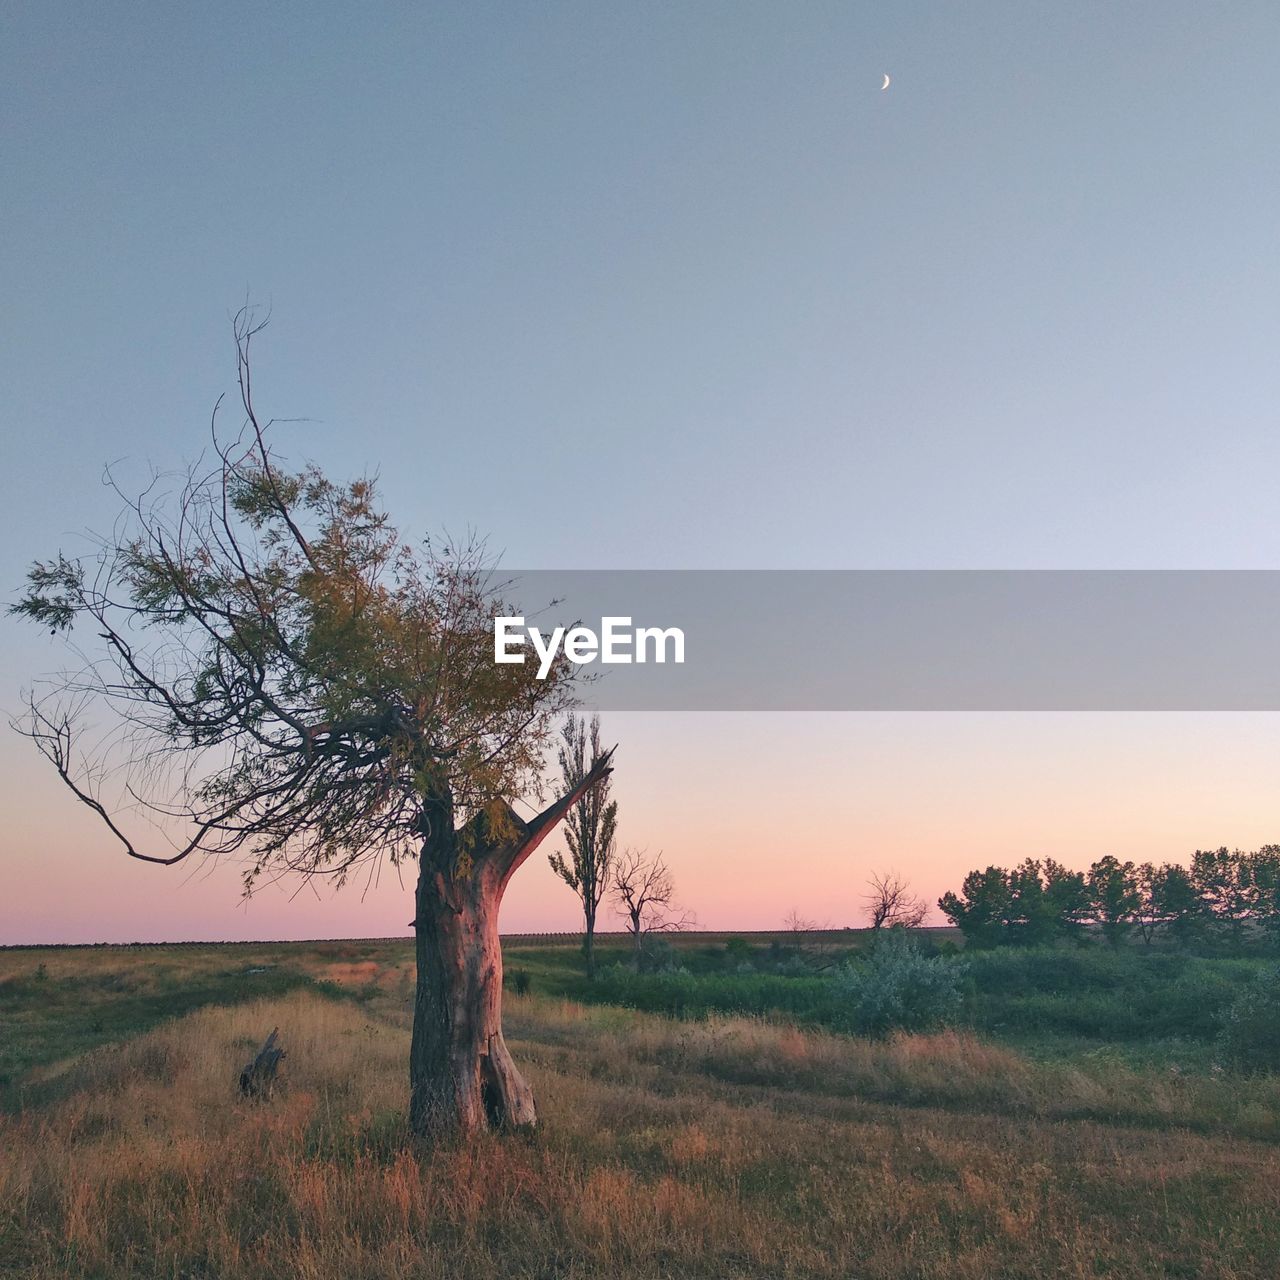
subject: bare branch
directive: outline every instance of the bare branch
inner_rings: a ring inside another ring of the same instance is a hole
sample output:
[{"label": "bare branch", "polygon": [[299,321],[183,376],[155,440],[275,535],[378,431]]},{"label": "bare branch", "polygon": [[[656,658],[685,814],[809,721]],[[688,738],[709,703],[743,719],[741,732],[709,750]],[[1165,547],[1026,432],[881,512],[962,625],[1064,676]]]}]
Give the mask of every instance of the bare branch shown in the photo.
[{"label": "bare branch", "polygon": [[874,872],[868,879],[868,890],[864,898],[871,928],[876,930],[887,927],[917,928],[922,925],[928,914],[928,905],[912,892],[908,883],[897,871]]}]

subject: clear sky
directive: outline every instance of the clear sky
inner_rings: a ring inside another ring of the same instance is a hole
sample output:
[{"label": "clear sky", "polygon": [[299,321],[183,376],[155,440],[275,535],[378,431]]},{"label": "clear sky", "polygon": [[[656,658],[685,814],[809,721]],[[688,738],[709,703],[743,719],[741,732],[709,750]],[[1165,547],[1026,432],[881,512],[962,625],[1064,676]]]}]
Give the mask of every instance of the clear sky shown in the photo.
[{"label": "clear sky", "polygon": [[[259,396],[272,414],[309,420],[280,430],[282,449],[339,475],[378,469],[391,510],[409,531],[476,526],[521,567],[1280,567],[1277,300],[1280,296],[1280,10],[1272,3],[683,4],[70,6],[9,5],[0,50],[1,585],[13,595],[26,563],[111,522],[101,465],[175,467],[202,447],[210,408],[235,375],[228,316],[248,294],[274,310],[258,363]],[[873,866],[897,865],[933,897],[977,863],[1049,853],[1078,864],[1100,855],[1183,857],[1198,845],[1273,841],[1280,723],[1268,716],[830,716],[616,716],[624,840],[666,849],[691,906],[713,927],[771,927],[792,907],[835,924],[855,922],[861,877]],[[0,743],[0,942],[402,932],[406,898],[385,880],[372,894],[238,903],[232,868],[195,879],[123,860],[17,736]],[[573,927],[574,900],[540,864],[520,873],[503,916],[507,928]],[[0,703],[13,709],[21,684],[57,661],[42,635],[0,619]]]}]

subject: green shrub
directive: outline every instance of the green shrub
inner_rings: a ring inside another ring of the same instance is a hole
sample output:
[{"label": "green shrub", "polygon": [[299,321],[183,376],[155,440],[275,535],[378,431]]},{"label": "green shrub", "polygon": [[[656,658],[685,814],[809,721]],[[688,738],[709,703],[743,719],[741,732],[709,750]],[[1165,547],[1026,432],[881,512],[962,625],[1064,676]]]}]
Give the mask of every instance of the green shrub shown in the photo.
[{"label": "green shrub", "polygon": [[1280,1070],[1280,965],[1274,965],[1260,971],[1229,1007],[1223,1017],[1219,1043],[1225,1057],[1230,1064],[1242,1070],[1253,1072],[1269,1072]]},{"label": "green shrub", "polygon": [[837,1001],[842,1006],[846,1028],[863,1034],[882,1035],[895,1030],[922,1031],[955,1021],[961,1007],[965,967],[962,961],[924,955],[917,944],[905,931],[893,930],[881,939],[866,958],[845,965],[833,979]]},{"label": "green shrub", "polygon": [[830,981],[817,976],[793,977],[756,973],[695,974],[684,970],[661,973],[637,973],[629,966],[618,964],[602,970],[593,984],[584,984],[579,993],[588,1000],[680,1017],[701,1018],[712,1012],[751,1014],[780,1014],[808,1023],[833,1024],[837,1012]]},{"label": "green shrub", "polygon": [[973,954],[970,960],[967,1020],[977,1029],[996,1033],[1059,1034],[1124,1041],[1173,1038],[1212,1041],[1218,1033],[1222,1016],[1242,986],[1257,972],[1259,961],[1245,959],[1205,959],[1174,952],[1133,948],[1049,947],[1027,950],[1005,950]]},{"label": "green shrub", "polygon": [[671,972],[681,968],[679,954],[670,940],[660,935],[648,934],[643,937],[639,952],[639,963],[642,971],[652,973],[662,973]]}]

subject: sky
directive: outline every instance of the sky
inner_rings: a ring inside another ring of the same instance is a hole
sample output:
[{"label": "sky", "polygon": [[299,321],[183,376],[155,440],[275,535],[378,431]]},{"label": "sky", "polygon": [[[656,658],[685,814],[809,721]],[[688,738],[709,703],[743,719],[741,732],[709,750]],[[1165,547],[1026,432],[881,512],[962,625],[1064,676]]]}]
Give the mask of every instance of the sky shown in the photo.
[{"label": "sky", "polygon": [[[388,506],[406,532],[478,528],[513,566],[560,568],[1280,568],[1275,498],[1280,111],[1280,12],[1272,3],[635,4],[79,6],[10,5],[0,48],[0,278],[6,303],[0,314],[0,588],[12,600],[30,561],[110,529],[115,510],[100,480],[108,462],[126,478],[181,466],[204,446],[212,404],[235,384],[230,316],[247,297],[272,311],[255,370],[260,404],[280,419],[277,447],[339,476],[378,472]],[[1274,841],[1280,722],[1268,715],[684,715],[613,715],[623,842],[665,850],[687,903],[710,928],[775,928],[790,909],[826,924],[856,923],[867,872],[896,866],[932,899],[976,865],[1051,854],[1079,866],[1098,856],[1185,858],[1198,846]],[[128,863],[18,735],[0,739],[0,942],[366,935],[406,932],[408,894],[388,871],[367,893],[270,890],[245,905],[230,865],[171,871]],[[572,929],[576,904],[538,859],[522,870],[504,905],[504,929]],[[45,635],[0,617],[0,707],[60,659]]]}]

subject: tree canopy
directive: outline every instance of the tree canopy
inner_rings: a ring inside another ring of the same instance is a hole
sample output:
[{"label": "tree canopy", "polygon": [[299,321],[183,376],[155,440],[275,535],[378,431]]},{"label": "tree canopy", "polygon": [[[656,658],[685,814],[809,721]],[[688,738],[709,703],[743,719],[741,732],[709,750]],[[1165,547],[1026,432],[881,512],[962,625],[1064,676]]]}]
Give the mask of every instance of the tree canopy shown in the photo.
[{"label": "tree canopy", "polygon": [[[492,617],[506,611],[482,542],[410,543],[388,521],[372,478],[337,484],[311,464],[290,470],[273,451],[254,404],[249,348],[262,327],[247,310],[235,321],[242,425],[228,438],[214,413],[211,451],[173,486],[159,479],[139,498],[123,493],[118,528],[85,557],[60,554],[31,568],[25,593],[12,610],[60,633],[89,634],[99,642],[79,667],[32,693],[24,726],[76,795],[99,814],[132,857],[172,864],[196,852],[245,855],[247,888],[264,872],[281,869],[346,878],[360,863],[385,855],[396,861],[421,847],[431,794],[447,794],[459,815],[487,813],[490,829],[503,821],[505,798],[539,794],[544,755],[557,718],[572,703],[572,667],[561,661],[540,681],[529,666],[492,662]],[[167,833],[182,829],[170,852],[146,852],[122,815],[149,817]],[[106,735],[86,738],[87,719],[104,704],[113,712]]]}]

